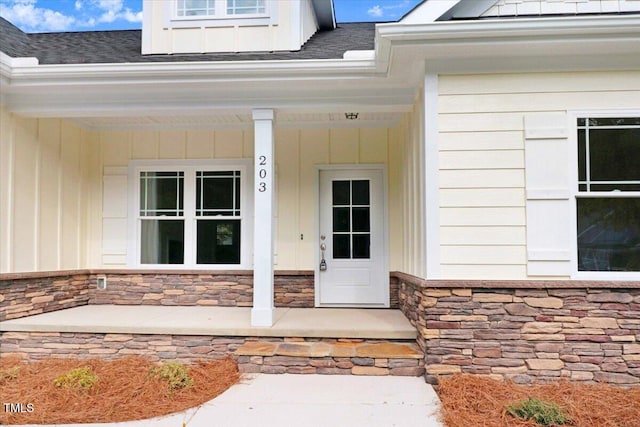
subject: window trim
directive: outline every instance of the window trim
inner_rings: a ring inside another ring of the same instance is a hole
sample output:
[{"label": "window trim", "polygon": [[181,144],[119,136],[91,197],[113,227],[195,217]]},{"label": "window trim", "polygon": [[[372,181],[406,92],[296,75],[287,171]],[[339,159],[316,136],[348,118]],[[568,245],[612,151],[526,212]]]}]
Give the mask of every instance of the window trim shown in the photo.
[{"label": "window trim", "polygon": [[571,278],[579,280],[606,280],[635,281],[640,280],[640,272],[578,271],[577,216],[577,198],[620,197],[626,198],[635,197],[640,197],[640,192],[579,192],[578,155],[578,127],[577,122],[578,118],[601,117],[605,118],[612,117],[640,117],[640,109],[607,109],[605,110],[577,110],[569,111],[567,115],[569,134],[569,157],[570,163],[569,178],[571,206],[570,221],[572,229],[570,246],[571,252]]},{"label": "window trim", "polygon": [[277,25],[277,2],[265,1],[265,13],[259,14],[241,14],[231,15],[227,14],[226,0],[216,0],[215,7],[215,15],[177,16],[178,5],[177,0],[173,0],[164,2],[164,28],[202,28],[243,26]]},{"label": "window trim", "polygon": [[[217,159],[215,160],[136,160],[129,162],[128,171],[128,180],[129,184],[128,195],[127,242],[127,265],[132,268],[154,270],[240,270],[253,268],[253,223],[254,215],[252,191],[254,178],[252,168],[252,159]],[[198,219],[195,205],[196,171],[200,170],[211,171],[239,170],[241,174],[241,211],[240,264],[197,264],[196,260],[197,252],[197,235],[196,228]],[[184,264],[142,264],[140,253],[141,249],[139,205],[140,195],[140,183],[139,174],[143,171],[184,171],[184,230],[185,234],[184,249]]]}]

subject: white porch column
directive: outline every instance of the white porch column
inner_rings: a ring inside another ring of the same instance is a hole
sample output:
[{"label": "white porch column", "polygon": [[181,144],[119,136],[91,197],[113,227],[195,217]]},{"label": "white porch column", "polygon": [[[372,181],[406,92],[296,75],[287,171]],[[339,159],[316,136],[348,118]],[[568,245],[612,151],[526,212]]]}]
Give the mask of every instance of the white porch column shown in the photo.
[{"label": "white porch column", "polygon": [[273,245],[274,167],[274,146],[273,127],[274,111],[269,109],[255,109],[253,113],[255,135],[254,136],[254,172],[255,176],[254,205],[255,218],[254,227],[254,270],[253,293],[253,306],[251,314],[251,326],[268,327],[272,326],[274,310],[273,302],[274,298],[273,287],[274,283],[273,252]]}]

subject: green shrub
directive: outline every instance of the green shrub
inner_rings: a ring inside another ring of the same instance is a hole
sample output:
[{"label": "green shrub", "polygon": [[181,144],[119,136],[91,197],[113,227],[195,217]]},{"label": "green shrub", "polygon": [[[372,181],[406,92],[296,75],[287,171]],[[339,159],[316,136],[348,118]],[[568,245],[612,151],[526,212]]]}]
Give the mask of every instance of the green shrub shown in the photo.
[{"label": "green shrub", "polygon": [[566,411],[562,409],[556,404],[552,402],[546,402],[539,399],[532,398],[528,398],[507,407],[507,413],[519,419],[526,420],[534,420],[538,425],[549,426],[554,426],[567,424],[571,421],[566,414]]},{"label": "green shrub", "polygon": [[66,388],[78,391],[87,391],[93,388],[93,386],[98,382],[98,377],[94,374],[89,366],[85,366],[71,370],[67,374],[56,377],[55,382],[56,387],[62,388]]},{"label": "green shrub", "polygon": [[161,365],[152,368],[149,373],[150,377],[167,382],[168,387],[172,391],[190,387],[193,383],[193,379],[188,374],[187,370],[184,365],[178,362],[166,362]]},{"label": "green shrub", "polygon": [[13,380],[17,378],[20,370],[20,366],[16,366],[4,369],[0,369],[0,385],[4,384],[10,380]]}]

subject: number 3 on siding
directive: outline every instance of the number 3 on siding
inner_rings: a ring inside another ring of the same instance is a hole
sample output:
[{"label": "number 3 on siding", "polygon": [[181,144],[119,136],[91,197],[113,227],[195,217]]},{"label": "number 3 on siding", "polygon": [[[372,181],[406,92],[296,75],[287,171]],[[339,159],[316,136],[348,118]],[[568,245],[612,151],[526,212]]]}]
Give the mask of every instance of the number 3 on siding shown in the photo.
[{"label": "number 3 on siding", "polygon": [[260,182],[258,187],[258,191],[261,192],[265,192],[266,190],[266,183],[262,182]]}]

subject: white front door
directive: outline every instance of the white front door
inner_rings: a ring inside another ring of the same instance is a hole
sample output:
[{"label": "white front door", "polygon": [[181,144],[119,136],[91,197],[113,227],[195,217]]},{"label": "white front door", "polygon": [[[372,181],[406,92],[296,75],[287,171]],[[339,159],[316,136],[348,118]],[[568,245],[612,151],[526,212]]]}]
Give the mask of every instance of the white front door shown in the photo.
[{"label": "white front door", "polygon": [[385,257],[386,244],[384,210],[385,198],[383,169],[355,169],[319,170],[319,218],[317,280],[318,285],[317,302],[319,306],[372,306],[385,307],[389,305],[389,277]]}]

